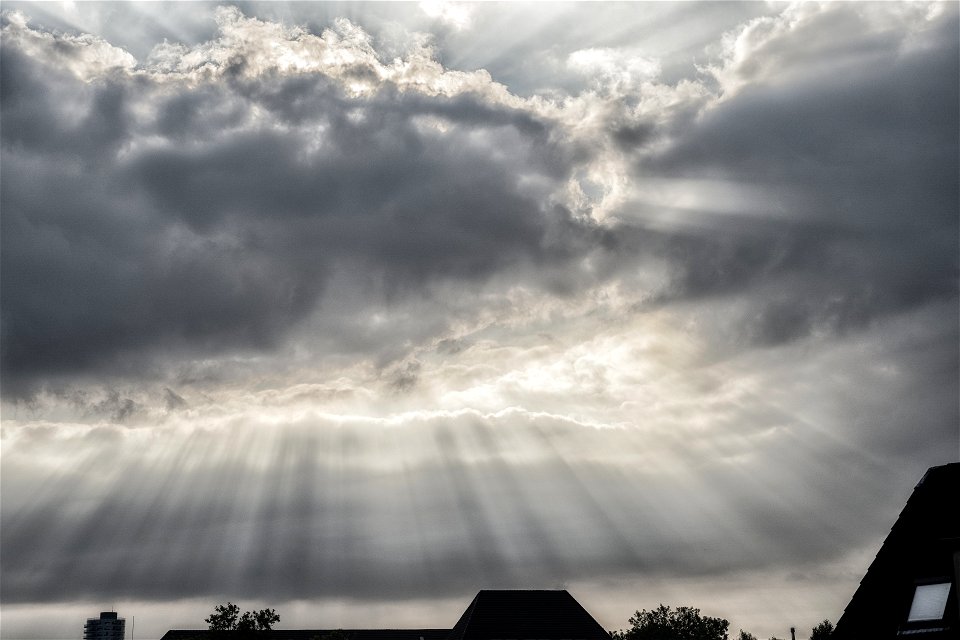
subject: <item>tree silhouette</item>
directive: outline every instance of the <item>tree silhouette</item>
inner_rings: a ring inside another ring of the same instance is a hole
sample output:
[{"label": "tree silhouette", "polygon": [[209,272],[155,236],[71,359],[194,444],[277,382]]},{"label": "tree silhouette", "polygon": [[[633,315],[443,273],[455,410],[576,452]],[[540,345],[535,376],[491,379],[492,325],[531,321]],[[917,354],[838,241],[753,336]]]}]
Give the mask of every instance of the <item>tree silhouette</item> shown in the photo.
[{"label": "tree silhouette", "polygon": [[240,614],[239,606],[235,605],[228,601],[225,605],[216,605],[212,614],[204,620],[209,626],[210,630],[218,631],[235,630]]},{"label": "tree silhouette", "polygon": [[630,619],[631,628],[616,634],[617,640],[728,640],[729,622],[724,619],[700,615],[699,609],[688,607],[679,607],[675,610],[661,604],[657,609],[638,611]]},{"label": "tree silhouette", "polygon": [[250,632],[271,630],[273,624],[279,621],[280,617],[275,610],[270,608],[257,611],[247,611],[240,615],[239,606],[228,601],[225,605],[216,605],[212,614],[204,620],[209,624],[209,630],[218,631],[231,631]]},{"label": "tree silhouette", "polygon": [[831,622],[827,618],[813,628],[810,636],[810,640],[828,640],[831,636],[834,628]]}]

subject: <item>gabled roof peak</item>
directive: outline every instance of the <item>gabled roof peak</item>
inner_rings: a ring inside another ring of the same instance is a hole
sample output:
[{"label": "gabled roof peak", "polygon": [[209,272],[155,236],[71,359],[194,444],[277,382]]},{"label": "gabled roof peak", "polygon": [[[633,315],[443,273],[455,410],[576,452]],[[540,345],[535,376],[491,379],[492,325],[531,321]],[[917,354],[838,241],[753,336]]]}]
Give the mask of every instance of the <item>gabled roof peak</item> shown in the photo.
[{"label": "gabled roof peak", "polygon": [[447,640],[477,640],[537,638],[543,640],[560,639],[597,640],[609,640],[609,635],[576,600],[567,590],[494,590],[479,591],[450,634]]}]

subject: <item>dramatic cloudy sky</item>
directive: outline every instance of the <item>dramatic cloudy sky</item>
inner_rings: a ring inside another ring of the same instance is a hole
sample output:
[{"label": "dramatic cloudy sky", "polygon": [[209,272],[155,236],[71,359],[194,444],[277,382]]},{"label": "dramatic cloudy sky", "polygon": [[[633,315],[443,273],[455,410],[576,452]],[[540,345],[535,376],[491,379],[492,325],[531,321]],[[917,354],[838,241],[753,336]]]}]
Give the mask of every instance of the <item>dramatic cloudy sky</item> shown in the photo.
[{"label": "dramatic cloudy sky", "polygon": [[958,460],[958,4],[936,4],[345,4],[30,4],[4,0],[2,21],[2,637],[75,638],[86,616],[112,606],[137,623],[136,638],[158,638],[168,627],[195,628],[218,601],[279,610],[284,628],[451,626],[479,588],[567,588],[608,628],[623,628],[634,609],[690,604],[765,638],[838,618],[891,524],[926,467]]}]

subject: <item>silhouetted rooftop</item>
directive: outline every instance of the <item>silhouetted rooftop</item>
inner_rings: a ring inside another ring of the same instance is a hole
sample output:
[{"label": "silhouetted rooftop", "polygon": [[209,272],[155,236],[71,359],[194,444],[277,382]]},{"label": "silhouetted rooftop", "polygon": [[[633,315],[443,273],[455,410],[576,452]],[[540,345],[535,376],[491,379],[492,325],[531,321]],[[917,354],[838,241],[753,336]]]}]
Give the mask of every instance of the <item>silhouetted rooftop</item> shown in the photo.
[{"label": "silhouetted rooftop", "polygon": [[833,634],[834,640],[880,640],[908,636],[926,640],[960,638],[960,595],[957,590],[960,570],[960,462],[930,468],[915,488],[839,621]]},{"label": "silhouetted rooftop", "polygon": [[445,640],[449,633],[450,629],[355,629],[333,630],[315,629],[311,630],[276,630],[247,633],[228,631],[190,630],[169,630],[160,640],[254,640],[258,639],[269,640],[322,640],[333,633],[341,637],[345,635],[351,640]]},{"label": "silhouetted rooftop", "polygon": [[323,640],[327,635],[346,636],[348,640],[524,640],[534,638],[538,640],[610,640],[610,636],[566,590],[482,590],[477,594],[453,629],[276,630],[250,633],[200,630],[169,630],[161,640]]},{"label": "silhouetted rooftop", "polygon": [[484,590],[479,592],[448,636],[448,640],[469,640],[518,639],[535,638],[539,640],[567,639],[588,640],[609,640],[610,636],[576,600],[565,590],[540,591],[530,590]]}]

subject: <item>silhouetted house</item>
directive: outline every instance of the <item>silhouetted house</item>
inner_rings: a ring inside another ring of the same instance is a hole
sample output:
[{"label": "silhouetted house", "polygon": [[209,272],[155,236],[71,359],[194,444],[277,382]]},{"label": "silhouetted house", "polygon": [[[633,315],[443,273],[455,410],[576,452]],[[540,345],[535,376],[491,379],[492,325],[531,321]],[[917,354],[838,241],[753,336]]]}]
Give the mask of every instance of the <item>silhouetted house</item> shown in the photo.
[{"label": "silhouetted house", "polygon": [[960,639],[960,595],[957,588],[960,575],[960,462],[929,469],[916,487],[836,626],[832,640],[880,640],[904,637],[920,640]]},{"label": "silhouetted house", "polygon": [[446,640],[450,629],[364,629],[342,630],[317,629],[313,630],[279,630],[247,632],[196,630],[169,630],[160,640],[324,640],[328,638],[336,640]]},{"label": "silhouetted house", "polygon": [[124,640],[125,630],[125,619],[119,618],[116,612],[101,612],[99,618],[88,618],[84,626],[84,640]]},{"label": "silhouetted house", "polygon": [[448,636],[447,640],[604,640],[609,640],[610,636],[566,590],[536,591],[506,590],[482,590],[476,596]]},{"label": "silhouetted house", "polygon": [[[352,640],[610,640],[610,636],[566,590],[545,591],[529,590],[481,590],[452,629],[316,630],[279,630],[254,633],[253,637],[268,640],[322,640],[327,635]],[[240,637],[232,632],[219,632],[199,630],[170,630],[161,640],[232,640]]]}]

